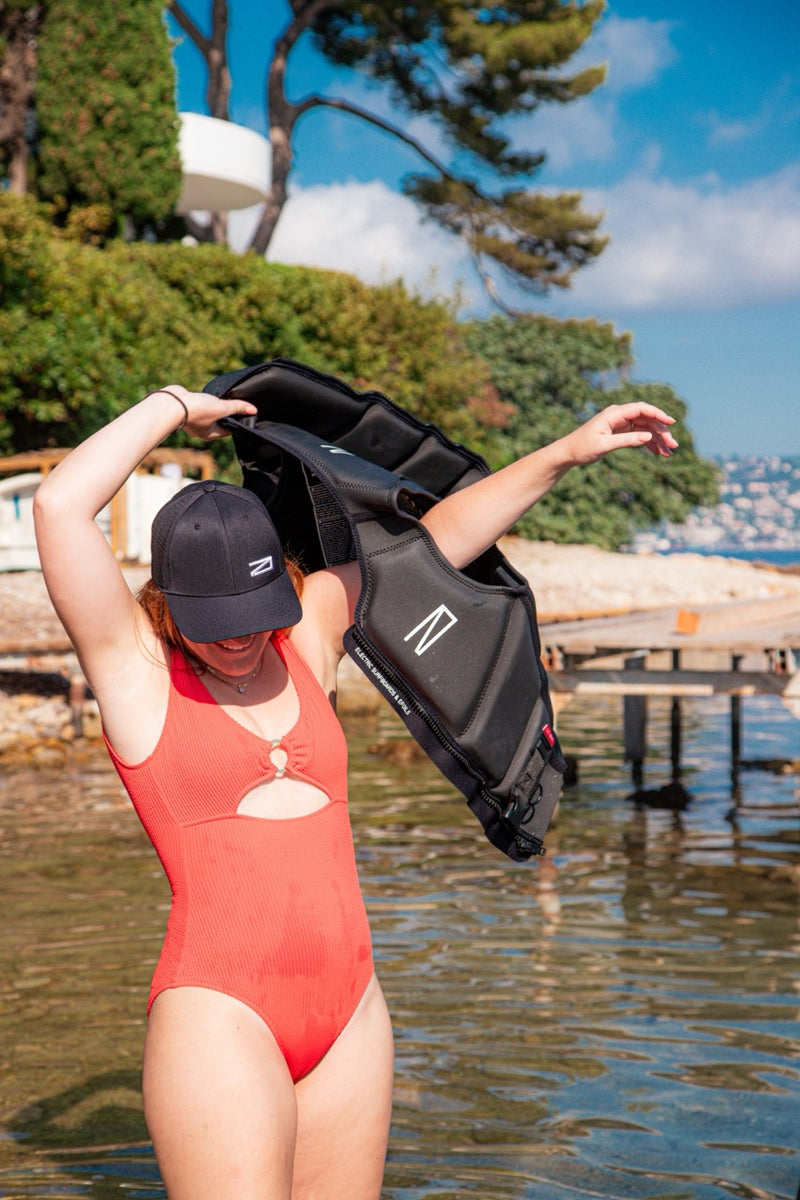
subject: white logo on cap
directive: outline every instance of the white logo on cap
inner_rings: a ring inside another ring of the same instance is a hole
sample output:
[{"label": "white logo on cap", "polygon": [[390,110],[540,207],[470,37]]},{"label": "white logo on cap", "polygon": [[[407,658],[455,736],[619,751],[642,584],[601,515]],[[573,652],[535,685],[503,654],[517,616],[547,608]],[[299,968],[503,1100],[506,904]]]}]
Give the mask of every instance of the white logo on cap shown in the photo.
[{"label": "white logo on cap", "polygon": [[255,577],[270,572],[273,568],[273,555],[268,555],[266,557],[254,560],[247,564],[252,568],[250,572],[251,577]]}]

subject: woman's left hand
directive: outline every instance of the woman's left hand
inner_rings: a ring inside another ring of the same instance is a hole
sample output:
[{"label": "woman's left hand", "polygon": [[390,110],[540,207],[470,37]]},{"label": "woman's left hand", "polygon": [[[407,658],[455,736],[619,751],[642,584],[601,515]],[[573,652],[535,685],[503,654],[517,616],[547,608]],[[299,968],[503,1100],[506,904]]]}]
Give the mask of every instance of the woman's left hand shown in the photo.
[{"label": "woman's left hand", "polygon": [[674,418],[655,406],[642,402],[634,402],[626,404],[608,406],[564,438],[574,465],[586,465],[599,460],[615,449],[645,447],[656,456],[668,458],[679,445],[668,428],[674,424]]}]

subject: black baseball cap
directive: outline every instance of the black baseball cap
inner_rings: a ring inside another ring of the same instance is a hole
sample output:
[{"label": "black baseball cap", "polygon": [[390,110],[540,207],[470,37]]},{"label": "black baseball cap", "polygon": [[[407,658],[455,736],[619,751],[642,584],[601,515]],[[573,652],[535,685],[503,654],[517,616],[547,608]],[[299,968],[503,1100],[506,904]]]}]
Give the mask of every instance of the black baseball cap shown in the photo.
[{"label": "black baseball cap", "polygon": [[301,605],[286,568],[278,534],[267,511],[258,497],[247,489],[216,481],[203,481],[186,485],[156,514],[151,533],[151,568],[153,581],[163,593],[179,631],[192,642],[213,642],[262,631],[288,627],[297,623],[302,615]]}]

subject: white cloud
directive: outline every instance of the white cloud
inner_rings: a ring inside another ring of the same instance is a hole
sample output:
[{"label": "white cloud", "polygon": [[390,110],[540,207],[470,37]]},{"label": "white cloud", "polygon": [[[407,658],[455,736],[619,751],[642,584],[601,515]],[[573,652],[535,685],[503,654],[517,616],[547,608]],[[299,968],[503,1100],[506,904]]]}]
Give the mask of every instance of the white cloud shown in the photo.
[{"label": "white cloud", "polygon": [[786,130],[797,121],[800,111],[793,97],[793,81],[784,76],[766,94],[757,110],[745,117],[730,117],[713,110],[700,119],[708,128],[708,141],[711,146],[727,145],[767,137],[771,128],[776,139],[786,137]]},{"label": "white cloud", "polygon": [[471,273],[460,241],[434,224],[423,222],[418,208],[412,201],[378,181],[366,183],[348,183],[294,190],[281,217],[268,256],[273,261],[316,266],[349,272],[371,284],[402,277],[409,288],[451,294]]},{"label": "white cloud", "polygon": [[744,141],[753,138],[763,129],[765,123],[761,116],[756,115],[747,120],[726,119],[722,117],[715,111],[711,111],[706,118],[709,132],[707,137],[711,146]]},{"label": "white cloud", "polygon": [[586,192],[585,205],[589,211],[605,211],[604,229],[611,234],[612,243],[597,263],[575,278],[573,299],[585,305],[602,304],[604,309],[716,309],[778,300],[800,295],[800,162],[771,175],[736,187],[725,187],[713,178],[681,184],[644,176],[632,176],[609,189]]},{"label": "white cloud", "polygon": [[[800,166],[800,162],[772,175],[734,188],[724,186],[713,176],[680,185],[640,172],[607,189],[586,192],[585,209],[606,212],[603,227],[613,242],[595,264],[576,275],[570,293],[553,295],[559,309],[608,316],[627,311],[706,310],[738,307],[800,296]],[[370,284],[402,277],[411,291],[451,295],[460,287],[464,302],[477,310],[485,307],[482,292],[460,242],[433,223],[424,223],[415,204],[380,182],[350,183],[295,190],[284,211],[268,256],[274,261],[311,265],[350,272]],[[233,223],[233,236],[240,246],[247,243],[243,224],[253,213],[239,215]],[[510,303],[521,303],[518,296],[510,296]]]},{"label": "white cloud", "polygon": [[544,150],[550,170],[564,171],[577,163],[610,161],[616,149],[615,127],[617,120],[616,104],[606,100],[601,92],[563,106],[543,106],[530,116],[514,122],[512,127],[515,148],[533,152]]},{"label": "white cloud", "polygon": [[608,75],[604,90],[616,94],[644,87],[652,82],[678,58],[677,52],[671,41],[671,34],[676,25],[671,21],[642,18],[625,19],[610,13],[601,23],[572,62],[571,66],[602,62],[608,62]]}]

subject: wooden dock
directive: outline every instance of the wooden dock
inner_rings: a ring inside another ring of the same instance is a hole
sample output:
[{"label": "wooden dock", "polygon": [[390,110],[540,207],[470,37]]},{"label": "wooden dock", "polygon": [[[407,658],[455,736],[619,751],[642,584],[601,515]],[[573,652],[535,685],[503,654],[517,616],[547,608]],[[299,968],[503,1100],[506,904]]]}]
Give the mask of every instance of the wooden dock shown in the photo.
[{"label": "wooden dock", "polygon": [[[692,695],[733,694],[779,694],[788,699],[800,698],[800,596],[716,605],[691,611],[672,609],[633,612],[601,618],[543,623],[540,630],[544,656],[554,692],[601,692]],[[690,660],[705,662],[706,666],[690,666]]]},{"label": "wooden dock", "polygon": [[[742,698],[761,694],[778,695],[796,718],[800,718],[800,596],[708,606],[689,611],[675,608],[542,623],[540,630],[544,657],[553,694],[561,706],[573,694],[617,695],[623,698],[625,758],[633,764],[634,782],[639,786],[647,745],[647,697],[666,696],[672,699],[672,762],[674,779],[680,772],[680,701],[689,697],[730,696],[731,775],[735,783],[740,759]],[[800,730],[797,753],[800,759]]]}]

